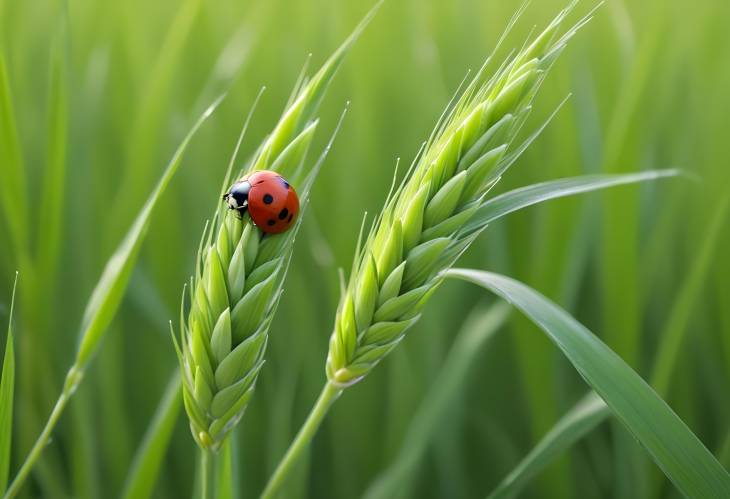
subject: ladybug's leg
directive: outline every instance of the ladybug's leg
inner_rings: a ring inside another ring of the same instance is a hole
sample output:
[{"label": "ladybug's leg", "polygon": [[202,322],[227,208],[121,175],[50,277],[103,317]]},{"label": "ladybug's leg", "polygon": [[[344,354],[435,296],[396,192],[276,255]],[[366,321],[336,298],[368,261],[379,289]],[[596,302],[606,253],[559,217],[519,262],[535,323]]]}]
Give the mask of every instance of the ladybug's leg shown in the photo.
[{"label": "ladybug's leg", "polygon": [[243,219],[244,215],[247,211],[247,205],[245,205],[240,207],[235,210],[239,219]]}]

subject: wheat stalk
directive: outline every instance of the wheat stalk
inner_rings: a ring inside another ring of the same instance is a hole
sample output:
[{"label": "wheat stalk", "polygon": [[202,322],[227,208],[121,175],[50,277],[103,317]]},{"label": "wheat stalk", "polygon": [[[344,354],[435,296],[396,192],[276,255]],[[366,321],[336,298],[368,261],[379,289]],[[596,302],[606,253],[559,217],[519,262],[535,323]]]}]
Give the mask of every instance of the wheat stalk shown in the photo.
[{"label": "wheat stalk", "polygon": [[571,9],[571,4],[559,14],[543,32],[513,56],[507,59],[491,79],[483,82],[481,71],[443,118],[417,158],[402,184],[389,197],[383,210],[356,256],[350,281],[341,299],[330,341],[326,370],[329,381],[337,387],[344,388],[360,380],[402,341],[407,330],[416,323],[425,304],[442,281],[441,272],[450,267],[482,230],[465,230],[465,226],[484,202],[487,194],[529,142],[515,148],[514,141],[530,111],[533,99],[548,70],[568,41],[589,18],[585,18],[560,38],[557,34],[559,27]]},{"label": "wheat stalk", "polygon": [[[265,234],[253,224],[248,214],[241,216],[225,208],[220,201],[211,225],[205,227],[197,257],[197,269],[188,286],[189,298],[183,297],[180,318],[180,340],[173,331],[173,339],[182,372],[184,402],[194,439],[204,451],[217,451],[243,414],[253,393],[258,375],[263,365],[270,325],[281,296],[283,284],[294,246],[294,240],[303,219],[301,215],[288,231],[278,234]],[[310,80],[300,77],[287,107],[276,127],[264,141],[241,174],[262,169],[278,171],[297,188],[304,213],[309,191],[333,140],[314,164],[306,162],[307,153],[318,124],[316,110],[325,90],[345,54],[374,14],[373,9],[353,33]],[[231,171],[249,119],[249,113],[223,184],[225,191],[231,179]],[[185,313],[185,302],[189,300],[189,312]]]},{"label": "wheat stalk", "polygon": [[[450,267],[483,230],[484,224],[467,224],[483,204],[489,191],[540,132],[546,123],[520,144],[515,144],[515,139],[530,112],[532,102],[549,69],[569,40],[591,18],[590,13],[560,37],[557,31],[575,4],[574,1],[556,16],[547,28],[505,61],[490,79],[483,78],[489,58],[466,89],[450,104],[398,187],[392,188],[382,212],[375,221],[363,244],[361,235],[349,282],[343,289],[330,340],[326,366],[327,383],[304,424],[266,486],[261,498],[269,499],[276,495],[293,465],[312,439],[326,413],[345,388],[361,380],[402,341],[408,329],[416,323],[425,304],[442,281],[442,272]],[[525,6],[512,19],[497,46],[501,44]]]}]

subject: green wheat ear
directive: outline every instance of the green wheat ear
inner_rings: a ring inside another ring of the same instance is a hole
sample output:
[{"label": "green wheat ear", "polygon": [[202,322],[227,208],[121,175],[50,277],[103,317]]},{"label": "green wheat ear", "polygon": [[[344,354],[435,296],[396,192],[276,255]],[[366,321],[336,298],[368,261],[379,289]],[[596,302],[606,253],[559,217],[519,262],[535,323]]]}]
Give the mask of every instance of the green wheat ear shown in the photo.
[{"label": "green wheat ear", "polygon": [[[172,334],[182,373],[184,402],[193,436],[202,449],[217,451],[242,416],[253,393],[258,375],[263,365],[269,329],[281,295],[283,283],[293,250],[294,240],[302,221],[310,189],[333,140],[316,162],[307,162],[307,154],[318,123],[316,116],[317,107],[345,54],[375,13],[374,8],[343,44],[310,79],[300,77],[285,112],[271,133],[263,142],[243,172],[264,169],[279,171],[297,188],[302,208],[300,215],[294,225],[284,233],[264,236],[247,215],[241,218],[224,208],[220,201],[211,225],[204,230],[198,255],[196,272],[189,285],[189,312],[185,313],[186,304],[185,293],[182,301],[180,323],[180,341]],[[231,181],[232,167],[245,130],[245,124],[223,184],[225,190]]]},{"label": "green wheat ear", "polygon": [[539,130],[520,145],[513,144],[529,113],[534,97],[549,69],[569,40],[590,18],[590,14],[561,36],[557,35],[560,26],[575,4],[571,4],[552,21],[548,27],[502,64],[492,78],[484,80],[484,66],[437,125],[401,185],[392,193],[356,256],[350,281],[343,294],[330,340],[326,371],[329,380],[336,386],[346,387],[362,379],[403,339],[406,332],[418,319],[425,304],[442,280],[441,272],[450,267],[475,239],[484,227],[465,226],[483,204],[489,190],[536,136]]}]

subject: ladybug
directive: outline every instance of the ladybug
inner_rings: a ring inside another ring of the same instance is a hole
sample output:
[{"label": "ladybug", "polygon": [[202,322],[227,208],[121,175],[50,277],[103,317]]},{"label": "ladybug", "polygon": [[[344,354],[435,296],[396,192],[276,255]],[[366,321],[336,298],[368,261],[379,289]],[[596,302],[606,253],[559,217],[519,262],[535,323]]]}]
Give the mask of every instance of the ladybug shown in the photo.
[{"label": "ladybug", "polygon": [[245,176],[233,184],[229,190],[223,197],[229,209],[235,210],[242,215],[247,209],[252,220],[263,232],[275,234],[284,232],[290,227],[297,217],[299,209],[299,201],[296,192],[286,180],[276,172],[265,170],[259,170]]}]

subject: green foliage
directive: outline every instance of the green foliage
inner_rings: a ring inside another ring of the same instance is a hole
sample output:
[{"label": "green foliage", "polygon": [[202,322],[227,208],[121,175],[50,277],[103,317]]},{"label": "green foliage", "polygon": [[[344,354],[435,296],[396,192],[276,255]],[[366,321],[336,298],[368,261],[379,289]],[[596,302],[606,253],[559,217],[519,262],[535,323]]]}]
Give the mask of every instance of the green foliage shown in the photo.
[{"label": "green foliage", "polygon": [[161,467],[165,457],[182,404],[182,396],[180,375],[177,371],[170,380],[157,410],[151,420],[142,442],[136,454],[127,477],[122,497],[129,499],[140,499],[152,497],[155,485],[159,476]]},{"label": "green foliage", "polygon": [[204,112],[185,137],[174,154],[163,175],[119,246],[108,262],[88,302],[82,322],[82,331],[75,361],[66,374],[62,391],[44,427],[6,492],[6,498],[12,498],[17,494],[43,451],[68,402],[82,382],[85,370],[101,339],[119,306],[128,283],[142,243],[148,229],[152,213],[160,198],[180,165],[186,147],[201,125],[214,111],[221,99],[219,99]]},{"label": "green foliage", "polygon": [[723,497],[730,494],[730,475],[670,407],[619,357],[587,329],[563,310],[540,294],[516,280],[489,272],[459,269],[448,271],[449,276],[469,281],[494,292],[520,309],[545,332],[571,362],[585,380],[607,404],[615,416],[632,434],[647,451],[662,470],[685,496],[702,498]]},{"label": "green foliage", "polygon": [[5,217],[12,244],[19,257],[25,257],[28,243],[27,217],[23,207],[27,206],[25,198],[26,187],[25,172],[23,167],[12,98],[8,78],[7,67],[4,54],[0,51],[0,173],[3,179],[0,183],[2,194],[3,213]]},{"label": "green foliage", "polygon": [[7,486],[10,463],[13,422],[13,416],[15,381],[15,351],[12,324],[15,295],[17,284],[17,273],[13,288],[4,353],[0,378],[0,494],[4,494]]},{"label": "green foliage", "polygon": [[204,112],[183,140],[170,161],[163,175],[117,249],[108,262],[94,290],[84,313],[80,341],[75,364],[79,369],[83,369],[96,349],[103,333],[107,328],[119,306],[128,282],[143,240],[147,232],[153,210],[181,164],[184,153],[190,141],[204,121],[210,116],[219,103],[220,98]]},{"label": "green foliage", "polygon": [[[262,85],[267,85],[239,155],[249,159],[278,122],[305,60],[324,61],[375,1],[301,0],[102,2],[87,0],[45,3],[0,1],[0,276],[6,284],[21,270],[14,321],[16,367],[11,476],[19,467],[47,418],[75,352],[80,319],[90,293],[188,127],[214,97],[228,90],[226,101],[190,144],[183,164],[156,207],[125,294],[87,369],[79,398],[71,400],[72,418],[62,418],[19,497],[84,497],[121,495],[177,362],[170,345],[167,320],[177,316],[181,287],[191,272],[204,223],[218,203],[232,144]],[[666,401],[726,466],[730,463],[727,386],[730,382],[730,233],[720,212],[727,185],[727,110],[730,104],[729,30],[730,4],[716,0],[640,2],[608,2],[554,64],[515,143],[483,156],[469,169],[461,197],[466,200],[491,179],[490,172],[546,123],[557,103],[572,95],[484,200],[530,185],[589,175],[634,174],[676,167],[699,179],[649,182],[583,197],[562,198],[495,220],[463,256],[460,265],[496,271],[531,284],[578,318],[649,381],[661,359]],[[317,112],[318,124],[295,142],[320,151],[348,100],[348,116],[311,193],[276,316],[271,324],[266,359],[243,424],[229,438],[234,498],[256,497],[306,414],[322,383],[322,364],[339,299],[337,267],[350,267],[363,212],[379,214],[391,183],[395,157],[411,158],[469,67],[477,71],[522,0],[387,1],[340,68]],[[503,330],[474,356],[469,374],[450,399],[448,420],[425,445],[402,497],[481,497],[494,489],[530,452],[585,392],[585,384],[552,344],[519,314],[512,314]],[[292,498],[357,498],[394,465],[444,368],[464,319],[484,294],[479,288],[443,283],[417,318],[386,322],[368,333],[376,342],[415,321],[388,359],[334,405],[310,451],[292,472],[284,494]],[[521,497],[620,498],[647,491],[650,497],[677,497],[675,490],[648,458],[617,421],[587,434],[523,485]],[[43,276],[36,270],[43,240],[36,238],[55,215],[42,213],[49,145],[52,67],[65,47],[65,168],[55,275]],[[187,418],[179,415],[150,494],[160,499],[190,497],[197,475]],[[497,64],[547,23],[568,0],[531,1],[492,58]],[[467,209],[420,234],[414,231],[432,193],[423,189],[421,203],[411,205],[400,243],[409,248],[449,235],[472,215]],[[396,271],[378,278],[378,308],[398,294],[406,267],[384,262]],[[0,285],[0,317],[7,317],[11,289]],[[62,8],[68,3],[67,43],[59,44]],[[595,4],[581,1],[564,25],[575,21]],[[506,133],[518,117],[508,113],[494,132]]]},{"label": "green foliage", "polygon": [[467,317],[452,346],[433,384],[416,413],[396,457],[372,483],[364,495],[366,499],[390,498],[402,496],[412,482],[420,461],[424,458],[426,451],[440,429],[448,424],[451,413],[450,409],[458,397],[461,385],[466,382],[469,370],[480,357],[498,331],[502,329],[509,314],[509,307],[501,302],[485,310],[481,307],[475,310]]},{"label": "green foliage", "polygon": [[730,206],[730,196],[727,195],[719,201],[715,215],[709,220],[707,232],[701,240],[699,251],[691,267],[675,303],[666,319],[666,325],[663,331],[661,345],[656,354],[652,375],[652,386],[661,394],[666,394],[669,390],[673,372],[680,355],[680,351],[688,326],[690,316],[702,284],[706,279],[709,265],[717,244],[722,228],[727,226],[727,219]]},{"label": "green foliage", "polygon": [[673,170],[651,171],[633,174],[617,175],[598,175],[556,180],[524,187],[502,194],[483,203],[462,230],[467,233],[480,232],[490,223],[504,216],[524,208],[553,199],[623,185],[654,180],[675,175],[679,172]]},{"label": "green foliage", "polygon": [[38,232],[35,238],[43,243],[39,246],[38,265],[39,274],[53,281],[59,258],[64,225],[63,212],[67,167],[66,152],[69,121],[68,116],[68,92],[66,55],[68,39],[66,35],[65,13],[60,24],[59,33],[52,47],[49,91],[48,140],[46,150],[46,165],[40,197]]},{"label": "green foliage", "polygon": [[599,424],[607,419],[611,412],[605,402],[593,392],[589,392],[555,424],[555,425],[500,483],[495,490],[490,493],[487,499],[508,499],[516,496],[522,491],[532,478],[545,468],[561,454],[569,449],[579,440],[591,432]]}]

